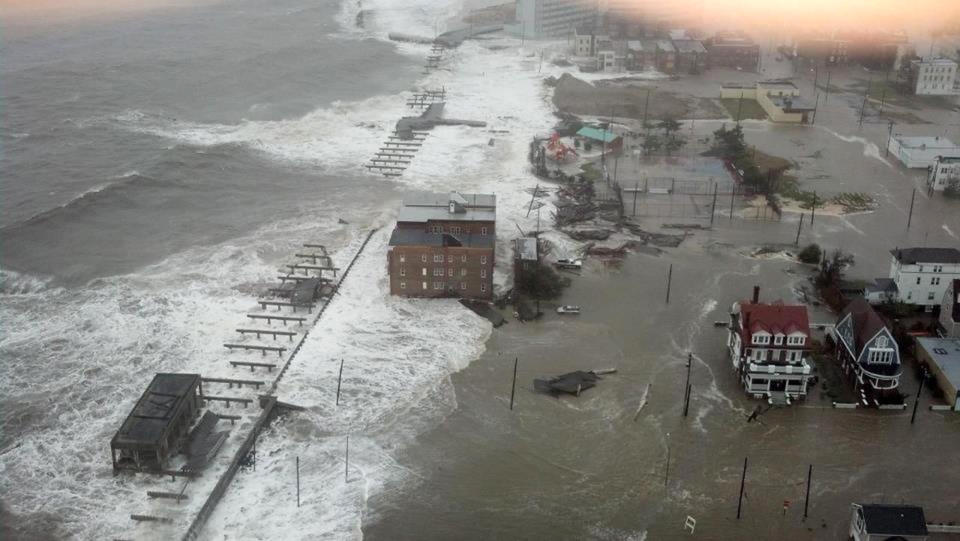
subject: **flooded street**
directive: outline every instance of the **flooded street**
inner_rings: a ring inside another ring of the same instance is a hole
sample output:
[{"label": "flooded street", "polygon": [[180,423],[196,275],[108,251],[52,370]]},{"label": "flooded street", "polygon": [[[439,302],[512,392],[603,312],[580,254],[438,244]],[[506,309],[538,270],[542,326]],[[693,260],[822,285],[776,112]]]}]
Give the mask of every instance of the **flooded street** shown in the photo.
[{"label": "flooded street", "polygon": [[[751,258],[752,249],[767,243],[792,249],[800,215],[785,213],[782,221],[731,220],[719,204],[713,230],[696,232],[679,247],[657,256],[633,254],[616,268],[591,259],[559,302],[582,305],[582,316],[560,317],[546,304],[544,319],[526,324],[515,321],[493,332],[483,356],[453,377],[458,407],[439,427],[423,435],[399,460],[423,481],[401,495],[375,502],[376,515],[367,518],[364,531],[370,539],[519,538],[538,532],[552,539],[672,539],[690,536],[682,527],[687,516],[697,519],[696,536],[705,539],[846,539],[850,502],[912,503],[924,506],[928,521],[957,520],[960,507],[960,466],[952,460],[960,443],[960,417],[929,411],[930,395],[925,391],[913,426],[909,418],[918,384],[912,364],[905,367],[900,390],[909,397],[906,411],[836,410],[817,384],[805,402],[767,412],[755,423],[746,419],[761,402],[747,398],[736,380],[725,345],[727,331],[712,324],[725,319],[732,303],[749,297],[753,285],[761,285],[761,300],[799,303],[795,289],[807,285],[812,268],[781,257]],[[927,197],[922,171],[908,171],[883,156],[887,124],[865,123],[862,131],[856,130],[856,116],[840,97],[830,97],[831,115],[822,115],[814,128],[745,123],[746,140],[764,152],[791,160],[802,188],[825,194],[864,192],[874,195],[877,211],[844,216],[816,216],[811,230],[808,215],[799,241],[854,252],[857,261],[846,277],[870,280],[888,273],[890,249],[909,245],[960,246],[960,205],[937,194]],[[536,377],[606,367],[619,368],[578,398],[534,394],[531,382]],[[694,353],[689,417],[682,415],[687,352]],[[810,323],[833,323],[836,317],[824,308],[810,306]],[[736,519],[738,494],[744,458],[748,459],[742,517]],[[520,358],[514,411],[508,409],[514,358]],[[808,519],[802,520],[808,465],[813,466]],[[674,265],[670,304],[665,303],[668,268]],[[708,134],[721,123],[696,122],[696,129]],[[906,227],[913,188],[917,189],[911,227]],[[671,219],[643,222],[651,230]]]}]

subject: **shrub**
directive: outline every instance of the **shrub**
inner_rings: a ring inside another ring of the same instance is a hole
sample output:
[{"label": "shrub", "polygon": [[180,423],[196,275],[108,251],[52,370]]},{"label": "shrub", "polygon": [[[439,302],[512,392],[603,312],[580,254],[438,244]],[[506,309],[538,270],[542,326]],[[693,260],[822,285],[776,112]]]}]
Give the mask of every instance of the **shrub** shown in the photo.
[{"label": "shrub", "polygon": [[818,264],[821,258],[822,252],[820,246],[814,243],[807,246],[798,254],[798,258],[801,262],[809,264]]}]

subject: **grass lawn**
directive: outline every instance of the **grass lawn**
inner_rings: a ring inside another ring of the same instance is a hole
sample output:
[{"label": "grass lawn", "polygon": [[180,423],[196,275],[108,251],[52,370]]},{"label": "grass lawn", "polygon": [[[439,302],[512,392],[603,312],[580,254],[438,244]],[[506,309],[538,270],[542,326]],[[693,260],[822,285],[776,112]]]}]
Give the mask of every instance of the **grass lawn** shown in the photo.
[{"label": "grass lawn", "polygon": [[762,120],[767,118],[766,113],[757,101],[752,99],[743,99],[732,98],[720,100],[730,115],[733,119],[737,119],[738,109],[740,112],[740,119],[755,119]]}]

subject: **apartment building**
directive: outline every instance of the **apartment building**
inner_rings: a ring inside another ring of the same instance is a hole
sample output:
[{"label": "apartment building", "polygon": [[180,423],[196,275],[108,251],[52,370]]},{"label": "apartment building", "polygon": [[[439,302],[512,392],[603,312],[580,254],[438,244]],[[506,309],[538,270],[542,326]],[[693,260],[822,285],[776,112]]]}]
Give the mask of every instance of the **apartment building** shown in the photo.
[{"label": "apartment building", "polygon": [[463,194],[452,192],[448,194],[430,194],[405,200],[389,243],[387,258],[391,294],[410,297],[457,297],[483,299],[492,299],[496,230],[496,196],[491,194]]}]

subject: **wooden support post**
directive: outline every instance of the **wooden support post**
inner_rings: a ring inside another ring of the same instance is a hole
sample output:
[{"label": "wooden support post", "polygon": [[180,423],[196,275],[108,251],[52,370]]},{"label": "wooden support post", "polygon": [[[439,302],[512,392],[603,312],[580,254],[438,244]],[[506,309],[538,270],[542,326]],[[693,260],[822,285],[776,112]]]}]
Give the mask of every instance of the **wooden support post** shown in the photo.
[{"label": "wooden support post", "polygon": [[639,189],[639,182],[637,181],[635,185],[635,188],[633,202],[633,207],[632,216],[636,216],[636,208],[637,200]]},{"label": "wooden support post", "polygon": [[665,303],[669,305],[670,294],[672,279],[672,262],[669,267],[668,274],[668,279],[667,286]]},{"label": "wooden support post", "polygon": [[689,400],[690,396],[690,381],[691,373],[692,357],[692,353],[688,353],[687,368],[687,374],[685,388],[685,401],[683,413],[683,417],[687,417],[688,413]]},{"label": "wooden support post", "polygon": [[348,481],[349,463],[349,433],[346,437],[346,441],[345,464],[345,483],[349,482]]},{"label": "wooden support post", "polygon": [[339,371],[336,398],[336,405],[339,406],[339,401],[341,388],[342,376],[344,361],[345,360],[341,359],[341,363]]},{"label": "wooden support post", "polygon": [[734,185],[731,190],[731,194],[730,215],[730,220],[732,220],[734,215],[734,206],[735,198],[736,186]]},{"label": "wooden support post", "polygon": [[805,501],[803,518],[806,519],[808,516],[808,510],[809,502],[810,490],[812,475],[812,464],[810,464],[808,470],[808,477],[807,481]]},{"label": "wooden support post", "polygon": [[799,240],[805,215],[801,214],[795,241],[795,246],[799,246]]},{"label": "wooden support post", "polygon": [[513,380],[511,393],[510,404],[510,409],[512,412],[513,408],[515,395],[515,391],[517,374],[518,362],[518,358],[515,358],[515,364],[513,374]]},{"label": "wooden support post", "polygon": [[669,437],[669,433],[667,433],[667,450],[665,471],[664,486],[667,487],[668,485],[670,464],[671,454],[671,450]]},{"label": "wooden support post", "polygon": [[811,217],[810,226],[812,229],[814,222],[815,215],[815,211],[817,204],[818,200],[817,198],[816,191],[814,191],[813,194],[813,202],[811,212]]},{"label": "wooden support post", "polygon": [[297,507],[300,508],[300,485],[299,466],[300,460],[298,455],[296,458],[296,489]]},{"label": "wooden support post", "polygon": [[745,485],[745,478],[747,467],[747,457],[745,457],[739,495],[738,502],[737,519],[741,519],[742,502]]}]

